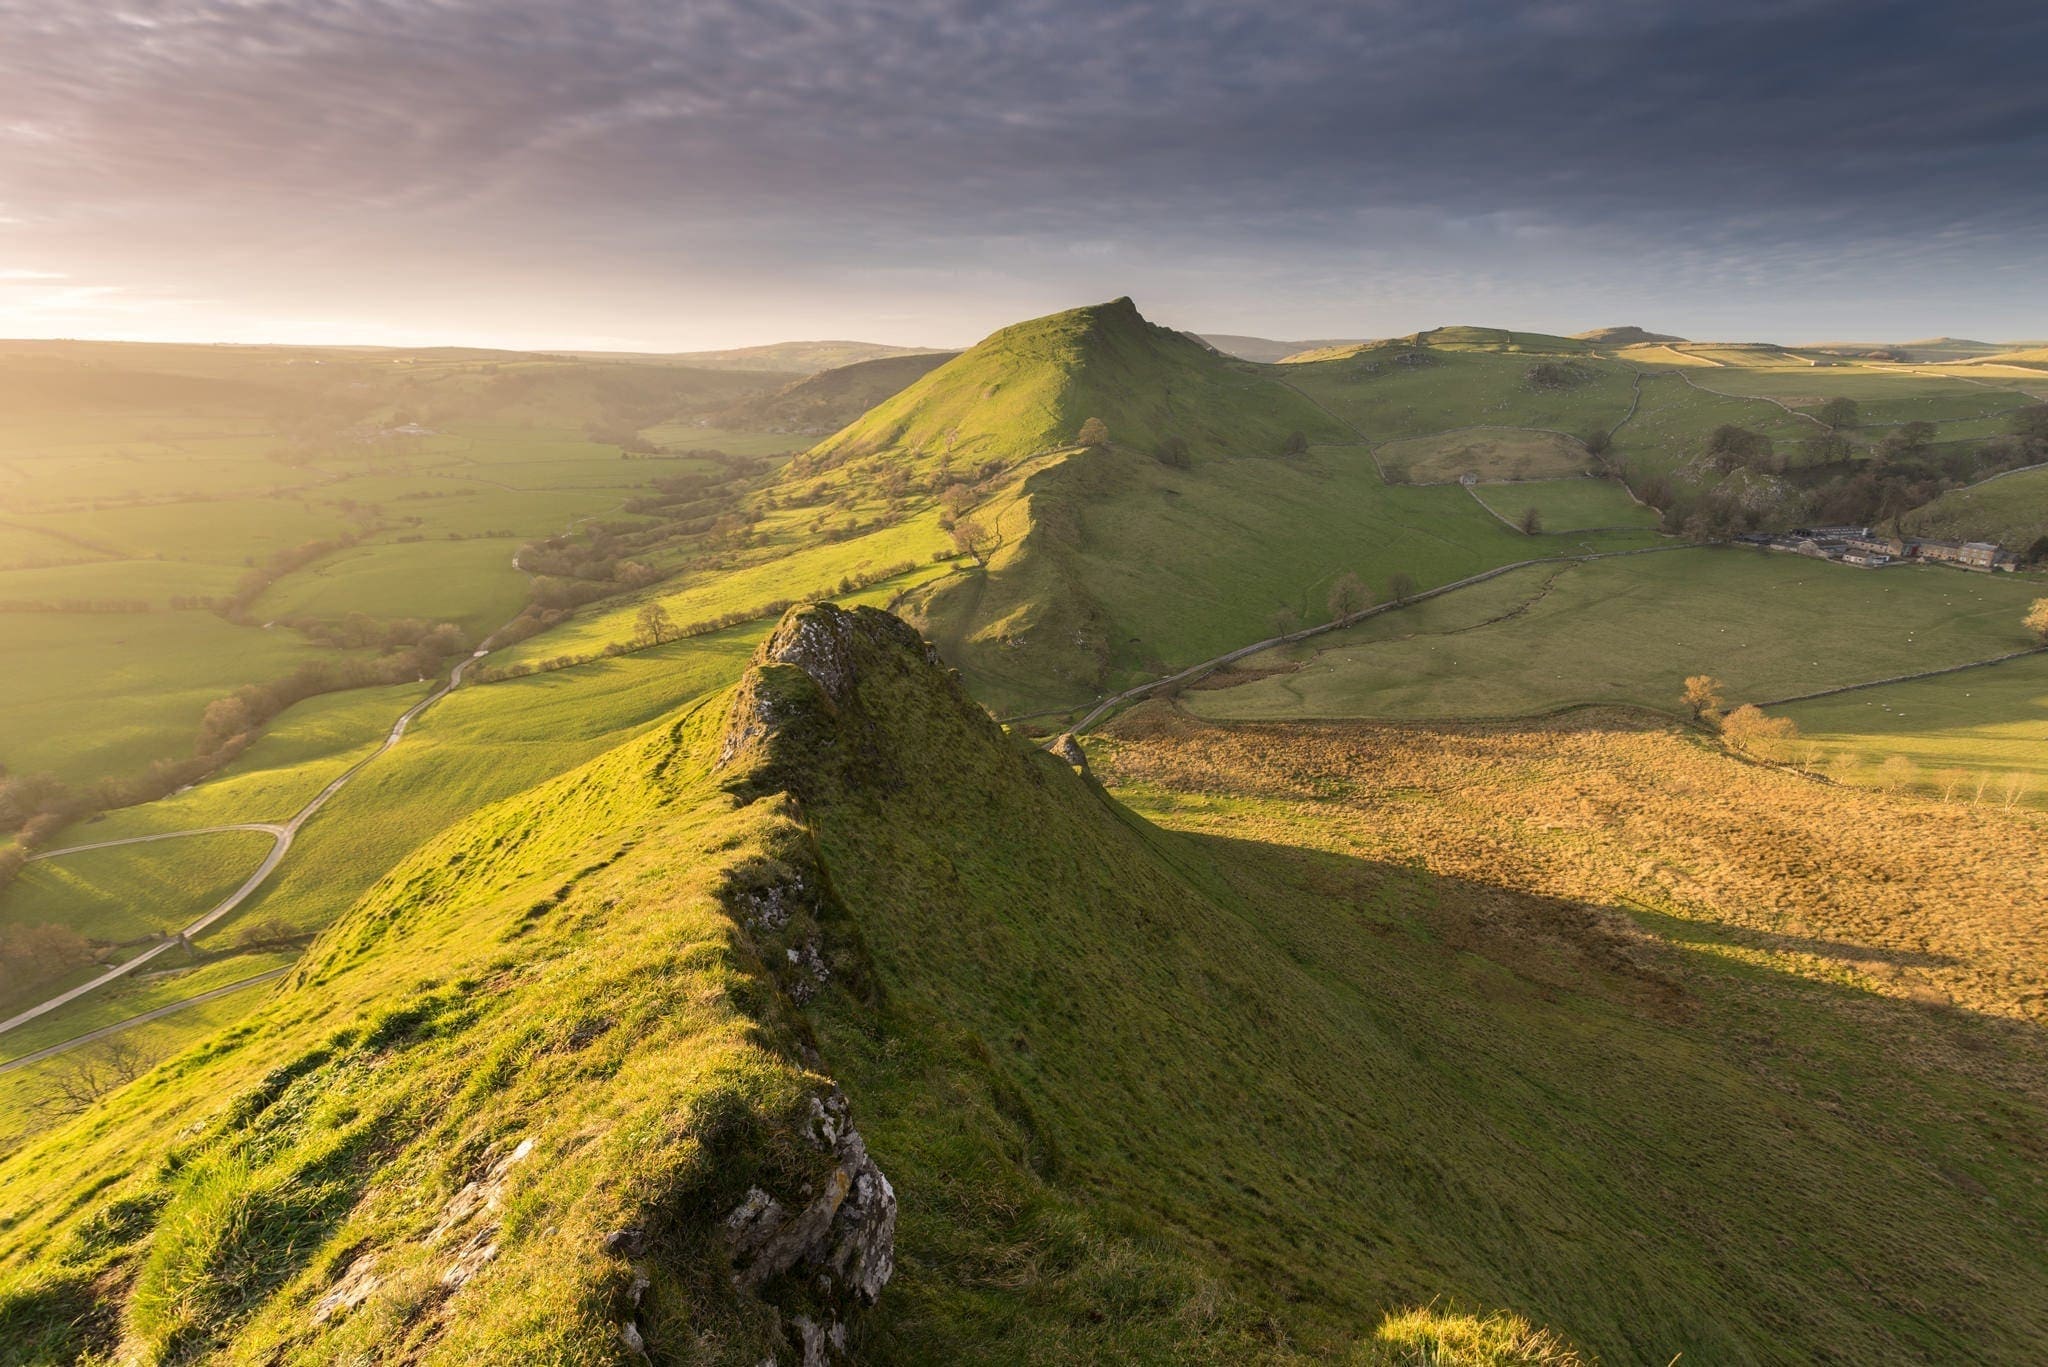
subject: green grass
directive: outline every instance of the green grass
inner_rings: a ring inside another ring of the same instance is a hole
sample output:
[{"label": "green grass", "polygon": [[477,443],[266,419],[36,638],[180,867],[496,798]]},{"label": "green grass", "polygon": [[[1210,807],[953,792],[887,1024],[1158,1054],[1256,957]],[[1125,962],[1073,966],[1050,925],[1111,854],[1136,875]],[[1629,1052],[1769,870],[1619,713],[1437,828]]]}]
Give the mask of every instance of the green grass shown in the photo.
[{"label": "green grass", "polygon": [[1910,789],[1929,796],[1999,805],[2048,806],[2048,657],[2034,656],[1963,674],[1864,690],[1773,709],[1792,718],[1802,732],[1801,759],[1844,782]]},{"label": "green grass", "polygon": [[2048,470],[2025,470],[1946,494],[1901,519],[1904,529],[1914,534],[1941,538],[1992,540],[2022,553],[2037,539],[2048,534]]},{"label": "green grass", "polygon": [[1472,427],[1547,429],[1577,436],[1618,423],[1628,410],[1634,370],[1627,366],[1588,357],[1571,359],[1584,377],[1582,382],[1557,389],[1533,386],[1526,376],[1538,357],[1486,352],[1429,351],[1430,364],[1410,367],[1392,359],[1399,347],[1329,361],[1291,363],[1270,369],[1278,378],[1312,398],[1375,443]]},{"label": "green grass", "polygon": [[361,545],[343,550],[288,578],[259,599],[251,611],[260,618],[336,618],[357,612],[384,619],[405,617],[455,622],[477,641],[516,616],[527,600],[527,577],[510,563],[521,542],[514,540],[470,540]]},{"label": "green grass", "polygon": [[[867,1361],[1244,1361],[1295,1354],[1383,1363],[1390,1352],[1459,1346],[1482,1362],[1571,1342],[1613,1361],[1973,1357],[2023,1362],[2042,1322],[2030,1165],[1984,1136],[2039,1109],[1974,1078],[1872,1049],[1897,1024],[1845,990],[1667,946],[1628,972],[1540,934],[1476,945],[1463,926],[1560,912],[1549,903],[1324,851],[1158,828],[999,732],[907,640],[867,623],[829,648],[852,672],[835,703],[787,663],[750,676],[744,717],[761,701],[781,726],[726,748],[723,709],[695,712],[443,834],[377,887],[242,1024],[158,1068],[99,1109],[0,1162],[0,1322],[18,1355],[100,1348],[313,1361],[405,1352],[421,1361],[580,1360],[608,1349],[632,1269],[595,1251],[609,1229],[648,1229],[640,1323],[657,1345],[708,1333],[749,1362],[776,1346],[766,1309],[733,1291],[720,1221],[753,1184],[797,1200],[820,1163],[796,1132],[828,1069],[900,1199],[896,1279],[855,1326],[852,1350]],[[492,1221],[425,1238],[459,1189],[527,1139]],[[337,1321],[311,1326],[311,1305],[368,1251],[381,1285]],[[748,930],[726,891],[802,887],[785,926]],[[454,1298],[435,1290],[461,1241],[486,1229],[497,1258]],[[828,958],[832,982],[804,1009],[780,994],[799,944]],[[1912,1180],[1932,1164],[1965,1166],[1996,1207],[1950,1183]],[[1915,1018],[1914,1029],[2005,1048],[1969,1022]],[[1798,1040],[1800,1052],[1757,1067],[1755,1038]],[[1686,984],[1676,1007],[1645,986],[1675,972]],[[1881,1306],[1831,1289],[1868,1280],[1884,1287]],[[770,1285],[794,1309],[808,1290]]]},{"label": "green grass", "polygon": [[1102,419],[1112,440],[1135,449],[1154,452],[1168,437],[1178,437],[1198,456],[1275,455],[1290,432],[1300,431],[1313,440],[1341,439],[1341,428],[1309,402],[1267,377],[1265,369],[1227,360],[1180,334],[1146,322],[1127,298],[1012,325],[941,366],[812,449],[811,463],[826,466],[889,451],[933,462],[947,453],[962,470],[989,459],[1012,460],[1072,443],[1086,418]]},{"label": "green grass", "polygon": [[1518,524],[1525,510],[1534,507],[1541,517],[1541,526],[1548,532],[1635,527],[1654,528],[1659,520],[1656,511],[1637,503],[1621,485],[1610,481],[1583,477],[1504,484],[1481,484],[1471,492],[1502,517]]},{"label": "green grass", "polygon": [[78,782],[137,771],[158,757],[190,754],[204,707],[243,684],[281,677],[303,662],[333,656],[287,631],[234,626],[204,611],[136,614],[15,614],[4,617],[10,668],[0,674],[0,763],[17,772],[49,771]]},{"label": "green grass", "polygon": [[[1797,443],[1821,431],[1816,423],[1790,414],[1776,405],[1760,399],[1730,397],[1694,387],[1673,374],[1654,374],[1644,377],[1637,413],[1614,434],[1615,449],[1635,476],[1676,471],[1704,452],[1710,434],[1718,425],[1729,424],[1757,431],[1772,439],[1789,458],[1796,455]],[[1705,383],[1698,372],[1692,377]]]},{"label": "green grass", "polygon": [[[95,941],[124,942],[176,930],[224,898],[248,877],[271,847],[271,837],[258,832],[230,832],[64,855],[31,863],[13,884],[0,891],[0,924],[61,924]],[[88,825],[74,828],[63,843],[83,843],[105,838]]]},{"label": "green grass", "polygon": [[188,562],[151,560],[107,560],[45,568],[19,569],[0,574],[0,599],[30,603],[61,603],[69,600],[143,602],[159,610],[169,609],[171,598],[210,597],[231,593],[240,572],[229,567]]},{"label": "green grass", "polygon": [[1827,399],[1844,396],[1858,402],[1860,424],[1888,424],[1915,421],[1949,422],[2000,414],[2031,402],[2027,395],[1924,371],[1895,371],[1842,365],[1813,367],[1729,368],[1692,374],[1693,383],[1725,394],[1773,399],[1800,409],[1816,408]]},{"label": "green grass", "polygon": [[[1684,677],[1705,672],[1725,681],[1731,706],[1973,660],[2024,648],[2029,641],[2018,620],[2039,585],[1930,567],[1871,572],[1778,555],[1729,550],[1682,550],[1577,565],[1554,577],[1546,568],[1508,575],[1522,597],[1521,611],[1476,628],[1457,595],[1379,620],[1356,645],[1343,633],[1246,661],[1246,669],[1294,662],[1299,668],[1231,688],[1189,694],[1190,709],[1207,717],[1518,717],[1577,703],[1624,703],[1675,711]],[[1495,584],[1488,601],[1515,590]]]}]

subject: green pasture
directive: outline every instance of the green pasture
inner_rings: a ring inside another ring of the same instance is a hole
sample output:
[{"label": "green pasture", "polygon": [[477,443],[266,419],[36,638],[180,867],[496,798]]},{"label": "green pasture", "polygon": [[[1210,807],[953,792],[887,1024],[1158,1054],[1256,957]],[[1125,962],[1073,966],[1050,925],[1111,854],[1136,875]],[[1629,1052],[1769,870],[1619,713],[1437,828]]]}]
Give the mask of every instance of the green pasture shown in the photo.
[{"label": "green pasture", "polygon": [[44,568],[13,570],[0,575],[0,600],[34,603],[72,601],[139,601],[167,611],[173,598],[206,598],[231,594],[242,571],[228,566],[179,561],[146,559],[99,561]]},{"label": "green pasture", "polygon": [[528,577],[511,564],[521,540],[471,538],[457,541],[380,542],[349,547],[283,579],[257,600],[252,613],[262,619],[307,617],[334,618],[357,612],[378,618],[416,618],[457,623],[476,641],[514,617],[528,601]]},{"label": "green pasture", "polygon": [[1853,398],[1859,405],[1859,425],[1887,425],[1913,421],[1958,422],[2001,414],[2030,403],[2029,396],[2015,391],[1994,389],[1965,379],[1934,376],[1923,372],[1874,370],[1850,366],[1822,366],[1790,368],[1727,368],[1690,377],[1696,385],[1731,396],[1769,398],[1802,410],[1815,408],[1830,398]]},{"label": "green pasture", "polygon": [[615,641],[629,641],[636,635],[636,617],[647,602],[659,602],[678,626],[715,619],[727,613],[752,609],[770,601],[836,597],[841,578],[877,571],[905,562],[928,567],[936,550],[951,551],[951,543],[937,525],[937,510],[930,507],[899,522],[843,541],[825,542],[804,535],[800,523],[814,515],[813,510],[788,510],[767,528],[787,532],[781,543],[763,551],[736,555],[730,568],[690,571],[629,599],[594,605],[550,632],[492,653],[490,665],[539,661],[562,655],[594,652]]},{"label": "green pasture", "polygon": [[91,540],[135,558],[157,557],[235,566],[253,565],[273,553],[311,541],[334,537],[361,529],[362,521],[317,498],[318,490],[285,499],[229,498],[114,507],[39,515],[35,525]]},{"label": "green pasture", "polygon": [[1702,453],[1713,430],[1725,423],[1754,430],[1772,439],[1788,457],[1796,457],[1798,442],[1823,431],[1815,422],[1790,414],[1777,405],[1761,399],[1728,396],[1696,387],[1677,375],[1648,373],[1642,380],[1640,401],[1636,412],[1614,435],[1615,449],[1639,472],[1669,472]]},{"label": "green pasture", "polygon": [[254,821],[280,822],[294,815],[328,783],[377,749],[398,717],[423,697],[429,685],[404,684],[319,695],[302,701],[271,722],[257,741],[227,766],[193,786],[148,804],[112,811],[92,821],[68,828],[61,838],[68,843]]},{"label": "green pasture", "polygon": [[[28,863],[14,883],[0,890],[0,923],[63,925],[94,941],[122,943],[176,931],[226,897],[252,873],[273,845],[271,837],[261,832],[223,832],[61,855]],[[85,843],[105,839],[90,823],[71,828],[60,844]]]},{"label": "green pasture", "polygon": [[1528,715],[1580,703],[1623,703],[1677,712],[1684,677],[1704,672],[1724,681],[1730,706],[1991,657],[2029,644],[2019,619],[2040,586],[1931,566],[1871,571],[1762,552],[1686,549],[1574,565],[1555,575],[1543,567],[1513,571],[1512,584],[1489,585],[1489,599],[1518,591],[1522,600],[1498,620],[1476,625],[1456,595],[1382,618],[1355,644],[1349,631],[1243,662],[1246,669],[1298,665],[1293,671],[1186,697],[1192,711],[1210,717],[1492,718]]},{"label": "green pasture", "polygon": [[1773,709],[1794,720],[1802,734],[1801,762],[1823,769],[1839,781],[1909,789],[1953,800],[2048,807],[2048,656],[2036,655],[1968,672],[1847,693]]},{"label": "green pasture", "polygon": [[1393,359],[1394,348],[1331,361],[1291,363],[1263,370],[1308,396],[1370,440],[1387,441],[1477,426],[1546,429],[1577,436],[1618,423],[1628,409],[1633,380],[1631,367],[1589,357],[1566,358],[1584,379],[1562,388],[1540,388],[1526,378],[1537,356],[1486,352],[1428,351],[1429,364],[1406,366]]},{"label": "green pasture", "polygon": [[0,670],[0,762],[15,772],[48,771],[77,782],[139,771],[159,757],[189,755],[204,707],[243,684],[278,678],[304,662],[335,656],[288,631],[232,625],[207,612],[9,614],[0,618],[7,668]]},{"label": "green pasture", "polygon": [[1913,534],[1952,539],[1994,540],[2015,551],[2024,551],[2037,539],[2048,534],[2048,468],[2015,472],[1966,488],[1952,491],[1902,518],[1903,528]]},{"label": "green pasture", "polygon": [[1480,483],[1470,491],[1498,515],[1518,524],[1526,510],[1534,507],[1540,516],[1543,530],[1553,533],[1590,529],[1653,528],[1658,524],[1658,512],[1636,502],[1620,484],[1608,480],[1582,477],[1497,484]]}]

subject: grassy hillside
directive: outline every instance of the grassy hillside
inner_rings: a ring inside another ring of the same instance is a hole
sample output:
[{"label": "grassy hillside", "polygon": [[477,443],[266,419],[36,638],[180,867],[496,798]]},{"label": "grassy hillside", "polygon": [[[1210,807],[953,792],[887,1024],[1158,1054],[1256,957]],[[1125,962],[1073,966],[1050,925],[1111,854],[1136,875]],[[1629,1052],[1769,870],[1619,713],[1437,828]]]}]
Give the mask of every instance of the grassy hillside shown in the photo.
[{"label": "grassy hillside", "polygon": [[1946,494],[1902,518],[1902,529],[1912,534],[1942,538],[1991,540],[2023,553],[2048,532],[2048,469],[2033,469],[2013,473]]},{"label": "grassy hillside", "polygon": [[747,347],[685,353],[649,358],[700,368],[752,372],[792,372],[810,374],[884,358],[931,354],[931,349],[856,341],[829,340],[788,342]]},{"label": "grassy hillside", "polygon": [[1196,456],[1276,455],[1289,432],[1301,431],[1313,438],[1332,434],[1331,421],[1295,395],[1179,333],[1145,321],[1128,298],[1036,319],[1004,329],[942,366],[812,450],[809,461],[821,469],[882,451],[928,461],[948,454],[961,468],[1071,445],[1086,418],[1101,418],[1115,443],[1150,453],[1169,437],[1181,438]]},{"label": "grassy hillside", "polygon": [[1866,571],[1784,555],[1725,549],[1682,550],[1579,564],[1531,567],[1319,639],[1254,656],[1187,701],[1201,716],[1273,719],[1289,717],[1466,718],[1520,716],[1583,703],[1626,703],[1675,713],[1685,676],[1707,672],[1725,681],[1731,702],[1762,701],[1957,664],[2026,649],[2032,640],[2019,622],[2040,584],[1935,567]]},{"label": "grassy hillside", "polygon": [[712,423],[734,429],[813,433],[830,433],[858,419],[861,415],[958,354],[951,352],[934,352],[859,361],[805,377],[768,394],[752,398],[712,416]]},{"label": "grassy hillside", "polygon": [[[1889,1051],[1895,1032],[1836,987],[1627,934],[1575,901],[1317,847],[1283,822],[1264,822],[1261,841],[1148,825],[1065,766],[1004,736],[895,621],[813,608],[784,621],[736,692],[441,836],[384,879],[239,1029],[154,1071],[0,1167],[0,1337],[13,1361],[64,1361],[91,1347],[146,1361],[342,1359],[628,1361],[627,1323],[655,1361],[756,1362],[805,1317],[847,1316],[856,1357],[909,1362],[1344,1358],[1376,1364],[1464,1312],[1509,1309],[1608,1359],[1748,1362],[1943,1355],[2021,1362],[2044,1328],[2041,1255],[2020,1228],[2043,1214],[2013,1131],[2039,1124],[2040,1100],[2008,1080],[2008,1039],[1962,1017],[1915,1020],[1916,1060]],[[845,1090],[866,1154],[894,1188],[894,1280],[862,1311],[858,1272],[880,1267],[879,1185],[751,1294],[731,1280],[766,1256],[726,1221],[759,1186],[793,1212],[852,1162],[829,1079]],[[802,1254],[847,1255],[820,1293]],[[1767,1071],[1749,1040],[1798,1039]]]}]

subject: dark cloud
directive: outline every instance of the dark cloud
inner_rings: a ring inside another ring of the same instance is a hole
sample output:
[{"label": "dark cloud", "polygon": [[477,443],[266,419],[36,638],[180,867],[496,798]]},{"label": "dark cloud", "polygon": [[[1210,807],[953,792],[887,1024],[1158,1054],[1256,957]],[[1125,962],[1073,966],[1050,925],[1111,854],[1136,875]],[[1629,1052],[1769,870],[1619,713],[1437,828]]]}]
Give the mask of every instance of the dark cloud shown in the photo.
[{"label": "dark cloud", "polygon": [[1898,318],[1926,303],[2009,323],[2013,290],[1970,284],[2040,271],[2048,196],[2048,11],[2033,3],[1934,6],[1867,0],[1573,3],[1092,3],[1088,0],[577,0],[133,0],[114,8],[0,0],[0,218],[0,252],[61,249],[75,273],[152,266],[181,289],[306,300],[308,277],[343,273],[357,295],[380,261],[394,286],[454,308],[496,280],[540,289],[552,309],[581,288],[602,300],[635,279],[671,282],[677,305],[728,315],[745,300],[804,296],[842,331],[890,297],[935,320],[980,318],[945,295],[976,288],[998,303],[1146,286],[1246,325],[1356,331],[1332,310],[1443,307],[1554,311],[1578,302],[1708,317],[1748,309],[1759,330]]}]

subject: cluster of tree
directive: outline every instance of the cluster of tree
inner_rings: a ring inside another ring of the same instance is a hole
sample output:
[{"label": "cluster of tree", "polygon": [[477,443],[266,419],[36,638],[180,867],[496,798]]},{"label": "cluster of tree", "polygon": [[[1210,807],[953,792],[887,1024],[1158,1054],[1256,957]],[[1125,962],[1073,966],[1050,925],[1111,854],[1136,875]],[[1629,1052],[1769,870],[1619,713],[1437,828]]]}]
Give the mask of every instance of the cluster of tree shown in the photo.
[{"label": "cluster of tree", "polygon": [[1781,473],[1786,463],[1775,451],[1774,444],[1766,435],[1732,424],[1720,424],[1709,436],[1705,450],[1706,456],[1714,469],[1726,473],[1742,467],[1769,473]]},{"label": "cluster of tree", "polygon": [[142,599],[67,599],[0,599],[0,614],[34,614],[39,613],[60,614],[119,614],[148,613],[155,609],[150,601]]},{"label": "cluster of tree", "polygon": [[1570,362],[1543,361],[1529,367],[1525,372],[1525,382],[1537,389],[1560,389],[1574,387],[1587,381],[1591,376],[1585,368]]},{"label": "cluster of tree", "polygon": [[279,621],[318,642],[341,649],[373,649],[386,654],[402,650],[418,650],[425,658],[437,660],[469,648],[469,643],[461,628],[451,623],[412,618],[378,619],[360,612],[351,612],[338,619],[284,618]]},{"label": "cluster of tree", "polygon": [[361,533],[344,533],[336,536],[312,540],[271,554],[241,577],[232,593],[218,604],[217,610],[230,621],[247,622],[252,605],[276,580],[336,552],[357,545],[363,537]]},{"label": "cluster of tree", "polygon": [[1723,738],[1735,748],[1769,759],[1784,761],[1793,759],[1793,749],[1801,734],[1793,718],[1768,715],[1752,704],[1744,704],[1730,712],[1719,722]]},{"label": "cluster of tree", "polygon": [[2023,619],[2023,625],[2039,639],[2044,645],[2048,645],[2048,596],[2033,601]]},{"label": "cluster of tree", "polygon": [[[706,635],[749,622],[780,617],[796,600],[780,598],[747,608],[679,624],[660,602],[648,602],[636,613],[633,634],[625,640],[609,642],[598,651],[559,654],[536,662],[487,667],[470,676],[478,683],[492,683],[571,667],[646,649],[667,642]],[[827,586],[811,596],[815,601],[848,594],[917,569],[915,561],[903,561],[858,574],[843,575],[835,588]],[[537,627],[511,639],[524,639],[545,627]],[[501,632],[499,645],[510,643]]]}]

